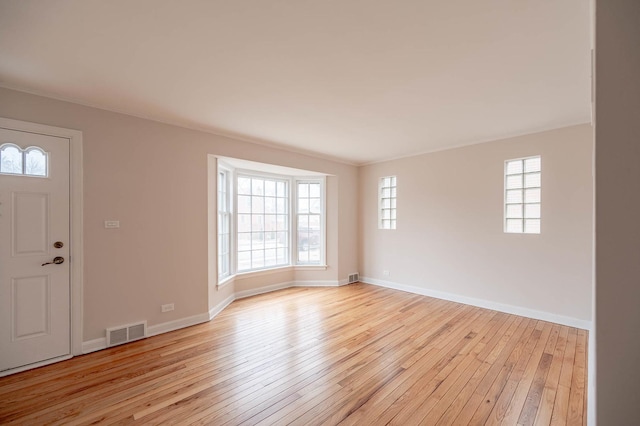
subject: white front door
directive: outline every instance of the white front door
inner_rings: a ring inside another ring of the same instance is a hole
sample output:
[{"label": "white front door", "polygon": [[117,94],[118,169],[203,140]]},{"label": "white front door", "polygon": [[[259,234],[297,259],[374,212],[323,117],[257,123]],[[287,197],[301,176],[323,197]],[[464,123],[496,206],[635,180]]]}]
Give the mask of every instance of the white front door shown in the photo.
[{"label": "white front door", "polygon": [[69,139],[13,130],[0,129],[0,372],[70,355],[70,279],[69,148]]}]

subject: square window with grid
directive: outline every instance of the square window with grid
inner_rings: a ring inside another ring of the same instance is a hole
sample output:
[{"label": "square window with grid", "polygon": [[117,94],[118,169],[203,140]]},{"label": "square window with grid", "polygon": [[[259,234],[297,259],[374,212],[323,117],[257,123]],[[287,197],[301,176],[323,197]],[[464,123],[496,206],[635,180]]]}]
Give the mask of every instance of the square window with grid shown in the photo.
[{"label": "square window with grid", "polygon": [[397,188],[396,184],[397,184],[396,176],[385,177],[380,178],[379,189],[379,229],[396,229],[396,208],[397,198],[396,194]]},{"label": "square window with grid", "polygon": [[539,234],[541,230],[541,156],[535,156],[521,159],[509,160],[505,162],[505,188],[504,233],[520,233]]},{"label": "square window with grid", "polygon": [[272,178],[239,175],[237,183],[237,257],[238,272],[248,271],[285,265],[289,265],[289,184],[288,180]]}]

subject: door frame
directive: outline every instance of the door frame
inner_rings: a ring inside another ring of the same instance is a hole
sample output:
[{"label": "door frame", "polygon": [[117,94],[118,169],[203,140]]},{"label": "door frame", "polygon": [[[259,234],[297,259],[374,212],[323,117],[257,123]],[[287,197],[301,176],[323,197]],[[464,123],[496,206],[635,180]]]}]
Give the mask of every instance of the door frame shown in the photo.
[{"label": "door frame", "polygon": [[6,371],[2,375],[10,374],[48,364],[82,354],[83,330],[83,184],[83,135],[81,131],[0,117],[0,128],[63,138],[69,140],[70,156],[70,168],[69,172],[70,184],[69,192],[70,198],[70,274],[70,354],[62,357],[52,359]]}]

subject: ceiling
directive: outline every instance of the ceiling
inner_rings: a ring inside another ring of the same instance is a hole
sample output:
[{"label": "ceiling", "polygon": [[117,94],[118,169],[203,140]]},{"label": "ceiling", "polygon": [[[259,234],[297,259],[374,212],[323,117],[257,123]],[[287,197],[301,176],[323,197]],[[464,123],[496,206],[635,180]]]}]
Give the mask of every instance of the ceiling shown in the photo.
[{"label": "ceiling", "polygon": [[64,1],[0,0],[0,85],[93,106],[357,164],[362,164],[561,127],[590,121],[590,3],[583,0],[155,0]]}]

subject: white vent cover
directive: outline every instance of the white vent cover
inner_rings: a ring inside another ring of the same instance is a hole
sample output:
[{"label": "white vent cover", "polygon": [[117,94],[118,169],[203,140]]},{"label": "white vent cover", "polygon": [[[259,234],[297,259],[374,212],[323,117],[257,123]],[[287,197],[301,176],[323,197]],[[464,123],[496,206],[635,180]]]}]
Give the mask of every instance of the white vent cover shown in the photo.
[{"label": "white vent cover", "polygon": [[359,281],[359,273],[353,273],[348,276],[348,283],[354,283]]},{"label": "white vent cover", "polygon": [[146,337],[146,321],[119,327],[106,329],[107,339],[107,347],[114,346],[141,339]]}]

